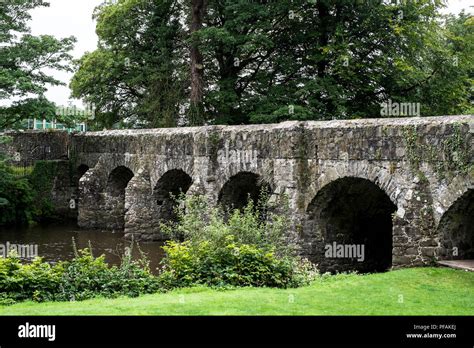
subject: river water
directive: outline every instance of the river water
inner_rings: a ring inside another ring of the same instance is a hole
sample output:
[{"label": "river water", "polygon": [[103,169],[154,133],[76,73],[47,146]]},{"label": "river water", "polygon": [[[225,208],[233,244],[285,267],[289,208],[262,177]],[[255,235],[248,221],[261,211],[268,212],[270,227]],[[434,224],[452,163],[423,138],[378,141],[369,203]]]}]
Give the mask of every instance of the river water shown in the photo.
[{"label": "river water", "polygon": [[[75,224],[62,224],[58,225],[38,226],[8,228],[0,227],[0,246],[3,246],[2,251],[6,248],[8,244],[37,246],[38,256],[43,257],[45,261],[54,262],[65,260],[71,260],[74,256],[73,241],[73,237],[78,249],[89,248],[89,240],[95,257],[104,254],[107,262],[111,264],[120,264],[120,259],[119,255],[123,255],[126,247],[130,247],[130,241],[123,240],[123,233],[95,230],[86,230],[78,228]],[[143,243],[139,243],[140,250],[146,255],[150,262],[151,269],[155,274],[160,262],[165,254],[161,247],[165,244],[161,242],[149,242]],[[132,255],[136,260],[141,254],[135,244]]]}]

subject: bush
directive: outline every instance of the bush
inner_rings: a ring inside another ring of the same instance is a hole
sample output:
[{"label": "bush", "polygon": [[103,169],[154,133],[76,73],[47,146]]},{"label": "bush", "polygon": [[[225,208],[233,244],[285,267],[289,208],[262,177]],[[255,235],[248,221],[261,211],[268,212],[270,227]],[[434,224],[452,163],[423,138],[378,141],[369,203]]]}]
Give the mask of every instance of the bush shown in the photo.
[{"label": "bush", "polygon": [[220,207],[211,208],[204,196],[179,197],[177,207],[177,223],[162,225],[162,231],[175,241],[182,240],[188,241],[192,244],[197,244],[203,241],[208,241],[221,250],[227,245],[229,235],[233,237],[235,243],[254,245],[264,250],[275,252],[278,256],[297,255],[298,247],[295,236],[291,232],[291,220],[286,213],[288,205],[286,197],[273,204],[268,203],[268,196],[264,192],[257,205],[251,200],[242,210],[236,209],[231,212],[226,212]]},{"label": "bush", "polygon": [[29,299],[36,301],[41,301],[54,300],[59,290],[61,275],[61,266],[52,266],[47,263],[43,262],[41,258],[36,258],[31,264],[22,264],[19,258],[14,253],[6,258],[0,258],[0,292],[3,293],[4,299],[8,298],[13,301],[20,301]]},{"label": "bush", "polygon": [[0,157],[0,225],[26,225],[34,221],[40,222],[54,219],[54,207],[51,201],[51,192],[53,185],[56,172],[57,163],[53,161],[38,161],[33,168],[24,169],[9,165]]},{"label": "bush", "polygon": [[[249,203],[242,211],[236,210],[229,215],[217,208],[210,209],[203,197],[192,197],[185,200],[178,212],[178,223],[162,227],[174,240],[169,241],[164,248],[166,255],[162,262],[162,270],[157,278],[150,272],[148,260],[143,256],[139,261],[132,260],[132,249],[125,253],[119,266],[111,266],[106,263],[104,256],[94,257],[90,247],[81,251],[76,251],[74,259],[51,265],[38,258],[28,264],[23,264],[14,253],[7,258],[0,258],[0,304],[4,305],[24,300],[43,301],[77,301],[99,296],[111,298],[123,295],[133,297],[142,294],[183,287],[203,285],[221,288],[248,286],[285,288],[306,285],[316,277],[317,271],[311,263],[299,257],[297,245],[290,237],[290,219],[282,213],[277,213],[275,206]],[[285,208],[279,201],[278,206]]]},{"label": "bush", "polygon": [[[53,188],[58,166],[56,161],[37,161],[34,166],[24,167],[18,167],[8,164],[8,157],[0,151],[0,226],[7,225],[26,225],[34,222],[41,222],[54,220],[58,218],[55,214],[54,204],[51,200],[51,193]],[[0,136],[0,145],[12,141],[9,137]]]},{"label": "bush", "polygon": [[53,266],[45,262],[40,258],[36,258],[31,264],[22,264],[19,258],[14,254],[6,258],[0,258],[0,304],[10,304],[18,301],[31,300],[39,302],[46,301],[68,301],[83,300],[94,297],[101,296],[108,298],[116,297],[122,295],[134,297],[146,293],[152,293],[158,290],[158,279],[150,273],[147,260],[132,261],[130,254],[123,257],[120,266],[109,266],[105,261],[104,256],[94,257],[89,248],[78,252],[74,260],[57,263]]},{"label": "bush", "polygon": [[275,253],[266,251],[254,245],[244,244],[236,244],[233,236],[228,236],[226,246],[219,250],[210,241],[204,241],[194,245],[188,242],[169,242],[164,248],[167,255],[163,262],[164,268],[159,278],[161,287],[167,289],[199,285],[215,286],[220,287],[233,286],[277,287],[282,288],[295,287],[307,284],[312,280],[313,269],[311,265],[296,257],[277,257]]},{"label": "bush", "polygon": [[10,167],[7,165],[0,159],[0,226],[5,225],[13,225],[28,224],[32,218],[33,196],[33,190],[26,178],[15,176]]},{"label": "bush", "polygon": [[236,209],[229,215],[218,208],[209,208],[204,197],[194,196],[181,201],[177,212],[178,222],[174,224],[161,227],[173,240],[167,243],[164,248],[166,255],[162,262],[163,267],[159,277],[161,287],[167,289],[198,285],[205,285],[222,287],[229,286],[261,286],[285,288],[306,285],[313,279],[317,273],[313,265],[297,255],[298,250],[295,242],[290,239],[290,219],[283,214],[276,213],[275,207],[261,201],[255,206],[252,201],[241,211]]},{"label": "bush", "polygon": [[[4,225],[27,224],[31,219],[31,208],[33,204],[33,191],[26,179],[22,177],[18,177],[12,167],[7,164],[7,156],[0,150],[0,226]],[[0,134],[0,146],[12,141],[11,137],[1,136]]]},{"label": "bush", "polygon": [[133,261],[130,254],[124,256],[119,267],[115,266],[109,266],[105,261],[104,255],[96,258],[92,255],[90,249],[85,249],[79,252],[79,256],[70,261],[61,263],[64,270],[62,276],[60,288],[61,289],[60,300],[82,300],[96,296],[100,296],[111,298],[123,295],[134,297],[146,293],[152,293],[158,291],[158,285],[156,277],[151,274],[146,260]]}]

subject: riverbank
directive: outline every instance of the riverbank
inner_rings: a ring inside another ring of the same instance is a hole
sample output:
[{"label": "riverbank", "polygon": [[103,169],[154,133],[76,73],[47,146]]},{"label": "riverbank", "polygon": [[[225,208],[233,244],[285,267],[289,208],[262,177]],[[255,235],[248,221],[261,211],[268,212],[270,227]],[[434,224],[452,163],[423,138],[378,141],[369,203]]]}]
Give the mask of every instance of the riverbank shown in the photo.
[{"label": "riverbank", "polygon": [[96,299],[79,302],[36,303],[32,302],[21,303],[10,306],[0,306],[0,315],[474,315],[474,272],[469,272],[444,268],[411,268],[382,273],[363,275],[347,274],[323,277],[309,286],[293,289],[247,288],[232,290],[217,290],[206,288],[179,289],[168,293],[141,296],[137,298]]},{"label": "riverbank", "polygon": [[[29,226],[0,227],[0,245],[5,247],[9,244],[22,245],[37,249],[37,255],[32,256],[41,256],[46,262],[55,263],[61,261],[72,260],[74,257],[73,239],[78,249],[82,249],[92,247],[93,254],[96,256],[104,255],[107,263],[113,265],[119,265],[121,260],[120,256],[124,254],[125,248],[130,246],[130,241],[124,240],[123,233],[118,232],[88,229],[80,229],[75,222],[68,223],[40,224]],[[137,247],[133,248],[133,258],[138,260],[141,256],[140,250],[144,252],[150,263],[150,269],[156,274],[158,273],[156,269],[160,266],[160,262],[164,256],[164,252],[162,248],[164,242],[139,242],[139,250]],[[27,260],[32,259],[28,257]]]}]

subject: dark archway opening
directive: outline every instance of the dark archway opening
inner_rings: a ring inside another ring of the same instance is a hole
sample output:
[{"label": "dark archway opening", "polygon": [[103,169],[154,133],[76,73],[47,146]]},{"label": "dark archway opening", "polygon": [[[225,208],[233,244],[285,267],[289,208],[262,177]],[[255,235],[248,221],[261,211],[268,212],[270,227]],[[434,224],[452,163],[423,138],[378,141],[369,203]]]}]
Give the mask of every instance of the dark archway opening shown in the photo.
[{"label": "dark archway opening", "polygon": [[73,188],[74,198],[73,196],[75,206],[70,206],[71,209],[76,209],[76,213],[78,210],[78,206],[80,203],[80,197],[79,184],[80,180],[90,168],[86,165],[82,164],[81,165],[77,167],[73,177]]},{"label": "dark archway opening", "polygon": [[107,184],[105,202],[108,211],[105,219],[107,219],[107,227],[111,229],[124,229],[125,213],[125,193],[127,185],[134,175],[132,171],[128,168],[123,166],[119,166],[110,173]]},{"label": "dark archway opening", "polygon": [[449,260],[474,259],[474,189],[469,190],[458,199],[452,205],[441,218],[438,229],[441,241],[440,255],[440,259]]},{"label": "dark archway opening", "polygon": [[332,182],[320,190],[308,208],[308,213],[311,229],[307,237],[312,248],[310,258],[317,263],[322,271],[337,272],[343,271],[376,272],[382,272],[391,267],[392,259],[392,215],[397,209],[385,192],[369,180],[351,177],[346,177]]},{"label": "dark archway opening", "polygon": [[185,194],[192,184],[192,179],[188,174],[181,170],[175,169],[167,172],[160,178],[155,187],[153,193],[154,200],[158,208],[158,213],[159,219],[165,222],[170,221],[176,221],[176,216],[175,208],[176,206],[176,200],[180,194]]},{"label": "dark archway opening", "polygon": [[90,168],[86,165],[84,164],[80,164],[76,169],[73,179],[74,186],[77,188],[79,187],[79,181]]},{"label": "dark archway opening", "polygon": [[259,175],[249,172],[242,172],[235,175],[228,180],[219,193],[218,200],[222,207],[227,211],[231,211],[237,209],[243,209],[249,203],[249,199],[253,201],[254,205],[257,206],[259,200],[270,193],[270,185],[262,180]]},{"label": "dark archway opening", "polygon": [[77,177],[78,182],[82,176],[90,169],[89,166],[88,166],[84,164],[80,164],[82,165],[78,166],[76,171]]},{"label": "dark archway opening", "polygon": [[109,176],[107,186],[107,192],[110,196],[115,197],[121,197],[121,196],[125,197],[125,190],[127,186],[129,181],[133,178],[134,175],[132,171],[126,167],[122,166],[119,166],[112,171]]}]

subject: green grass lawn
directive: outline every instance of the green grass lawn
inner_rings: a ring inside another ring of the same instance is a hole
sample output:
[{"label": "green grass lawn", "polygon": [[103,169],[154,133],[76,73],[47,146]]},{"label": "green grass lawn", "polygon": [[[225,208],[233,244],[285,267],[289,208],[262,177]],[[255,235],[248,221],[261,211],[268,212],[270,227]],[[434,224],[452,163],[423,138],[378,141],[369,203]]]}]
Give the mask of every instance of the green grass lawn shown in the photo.
[{"label": "green grass lawn", "polygon": [[474,315],[474,273],[446,268],[413,268],[368,275],[341,275],[325,277],[306,287],[294,289],[245,288],[234,290],[214,290],[206,288],[183,289],[163,294],[144,295],[138,298],[96,299],[79,302],[38,303],[26,302],[10,306],[0,306],[0,315]]}]

